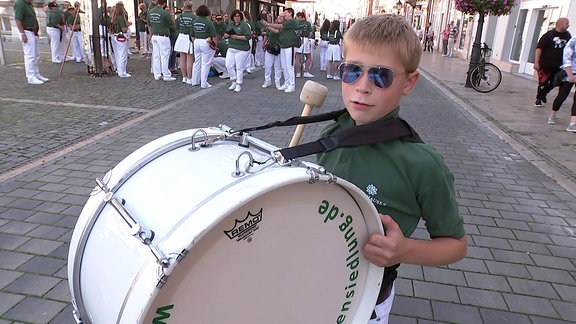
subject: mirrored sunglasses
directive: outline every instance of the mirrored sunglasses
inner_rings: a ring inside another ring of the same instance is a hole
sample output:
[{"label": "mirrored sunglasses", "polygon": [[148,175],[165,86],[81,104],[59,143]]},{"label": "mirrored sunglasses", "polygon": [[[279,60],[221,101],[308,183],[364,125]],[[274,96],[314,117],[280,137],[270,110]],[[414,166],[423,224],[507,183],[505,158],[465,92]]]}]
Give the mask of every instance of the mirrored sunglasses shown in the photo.
[{"label": "mirrored sunglasses", "polygon": [[[372,84],[378,87],[383,89],[387,88],[391,86],[393,82],[394,72],[390,68],[374,66],[367,69],[368,77]],[[344,62],[339,65],[339,69],[340,77],[343,82],[347,84],[352,84],[356,82],[361,76],[365,68],[363,66],[352,63]]]}]

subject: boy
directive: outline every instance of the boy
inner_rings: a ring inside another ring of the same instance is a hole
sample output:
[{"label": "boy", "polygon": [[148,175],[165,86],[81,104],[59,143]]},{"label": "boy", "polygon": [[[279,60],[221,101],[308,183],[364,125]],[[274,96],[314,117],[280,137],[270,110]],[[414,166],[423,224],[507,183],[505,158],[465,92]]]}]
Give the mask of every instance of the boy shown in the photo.
[{"label": "boy", "polygon": [[[467,241],[463,226],[463,218],[459,215],[453,187],[453,177],[441,157],[429,145],[398,139],[394,139],[375,144],[336,149],[318,154],[318,161],[326,170],[351,182],[365,191],[378,210],[387,235],[372,234],[363,251],[366,258],[377,266],[386,267],[380,295],[369,323],[387,323],[394,296],[393,281],[396,277],[396,268],[402,263],[430,266],[443,266],[465,258]],[[412,91],[419,77],[418,67],[421,53],[420,43],[413,29],[400,15],[373,15],[357,21],[345,35],[343,44],[344,60],[339,69],[342,82],[342,95],[347,112],[325,128],[322,135],[329,135],[342,129],[370,123],[382,119],[398,117],[400,99]],[[409,239],[421,217],[432,239],[428,241]]]}]

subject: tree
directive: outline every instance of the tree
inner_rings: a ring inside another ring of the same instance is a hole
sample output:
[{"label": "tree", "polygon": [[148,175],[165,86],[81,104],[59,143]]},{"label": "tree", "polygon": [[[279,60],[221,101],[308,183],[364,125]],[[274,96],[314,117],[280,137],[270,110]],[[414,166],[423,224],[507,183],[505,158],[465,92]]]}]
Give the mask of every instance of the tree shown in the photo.
[{"label": "tree", "polygon": [[[471,55],[468,73],[469,74],[472,70],[480,61],[480,54],[481,42],[484,19],[486,15],[500,16],[504,15],[508,15],[516,4],[516,0],[455,0],[455,8],[460,11],[466,14],[474,14],[478,13],[479,16],[477,29]],[[468,76],[466,79],[466,87],[471,87]]]}]

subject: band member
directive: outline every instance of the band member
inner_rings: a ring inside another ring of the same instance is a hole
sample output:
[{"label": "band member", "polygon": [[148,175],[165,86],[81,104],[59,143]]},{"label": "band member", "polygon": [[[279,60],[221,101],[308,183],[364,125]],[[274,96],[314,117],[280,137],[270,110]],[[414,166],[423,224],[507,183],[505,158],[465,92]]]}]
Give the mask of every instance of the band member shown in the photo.
[{"label": "band member", "polygon": [[158,0],[157,5],[150,9],[148,13],[148,27],[150,31],[153,51],[152,58],[152,67],[155,80],[173,81],[177,79],[172,75],[168,67],[171,53],[170,32],[175,29],[175,24],[170,14],[165,10],[166,6],[166,0]]},{"label": "band member", "polygon": [[85,61],[85,57],[82,44],[81,20],[80,13],[81,13],[80,6],[80,2],[76,1],[74,4],[74,7],[71,7],[67,10],[70,14],[67,19],[68,19],[68,24],[70,28],[71,32],[71,43],[73,58],[76,62],[80,63]]},{"label": "band member", "polygon": [[132,76],[126,70],[128,58],[129,44],[129,36],[127,36],[128,24],[128,16],[125,10],[122,2],[118,2],[114,8],[111,17],[110,30],[114,35],[112,39],[117,72],[118,76],[125,78]]},{"label": "band member", "polygon": [[49,2],[47,6],[48,7],[47,18],[47,33],[50,39],[51,59],[53,63],[61,63],[65,59],[62,53],[62,42],[64,35],[66,31],[62,16],[55,2]]},{"label": "band member", "polygon": [[19,32],[24,56],[25,70],[28,84],[39,85],[50,80],[44,77],[40,74],[39,67],[40,54],[38,46],[38,36],[39,26],[34,9],[32,5],[32,0],[15,0],[13,7],[14,11],[16,26]]}]

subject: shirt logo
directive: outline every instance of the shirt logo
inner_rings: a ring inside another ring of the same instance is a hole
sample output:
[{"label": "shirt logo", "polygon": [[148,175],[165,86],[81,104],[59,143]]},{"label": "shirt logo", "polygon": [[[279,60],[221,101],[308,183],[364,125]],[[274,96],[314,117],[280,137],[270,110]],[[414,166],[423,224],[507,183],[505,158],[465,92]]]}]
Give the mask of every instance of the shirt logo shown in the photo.
[{"label": "shirt logo", "polygon": [[380,200],[375,197],[373,197],[377,195],[378,189],[375,185],[371,184],[369,184],[366,188],[366,192],[368,196],[368,197],[373,203],[373,204],[381,206],[387,206],[387,203]]}]

